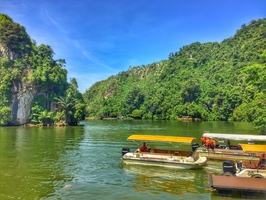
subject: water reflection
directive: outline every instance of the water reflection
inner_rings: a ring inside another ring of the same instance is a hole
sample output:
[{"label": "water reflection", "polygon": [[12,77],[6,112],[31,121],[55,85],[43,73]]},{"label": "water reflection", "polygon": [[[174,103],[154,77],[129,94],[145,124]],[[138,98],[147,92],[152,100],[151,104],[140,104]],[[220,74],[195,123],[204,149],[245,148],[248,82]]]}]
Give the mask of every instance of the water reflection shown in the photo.
[{"label": "water reflection", "polygon": [[127,165],[123,164],[123,170],[130,174],[134,174],[136,178],[132,179],[135,190],[139,192],[142,191],[148,190],[156,192],[156,193],[165,192],[173,194],[185,194],[189,193],[192,194],[206,193],[205,188],[201,186],[208,184],[207,178],[207,173],[203,170],[199,169],[195,170],[182,170],[169,168],[155,167],[136,165]]},{"label": "water reflection", "polygon": [[65,171],[65,167],[69,164],[68,156],[61,156],[63,155],[67,155],[67,151],[71,149],[71,151],[78,147],[78,139],[82,138],[79,134],[75,134],[78,129],[67,129],[61,128],[59,129],[51,127],[9,127],[6,132],[1,130],[0,138],[1,136],[0,144],[1,148],[0,161],[0,176],[1,174],[0,182],[1,192],[0,197],[5,198],[13,198],[17,199],[26,197],[29,199],[39,198],[55,191],[59,187],[63,187],[65,183],[73,178],[73,176],[69,171]]}]

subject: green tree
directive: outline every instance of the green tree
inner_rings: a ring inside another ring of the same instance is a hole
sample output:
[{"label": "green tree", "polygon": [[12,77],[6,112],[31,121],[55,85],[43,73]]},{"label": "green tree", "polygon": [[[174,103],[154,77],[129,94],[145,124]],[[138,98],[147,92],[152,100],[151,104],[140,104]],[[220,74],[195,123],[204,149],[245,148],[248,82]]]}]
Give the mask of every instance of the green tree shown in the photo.
[{"label": "green tree", "polygon": [[41,125],[45,126],[48,125],[52,125],[53,123],[53,112],[45,110],[41,112],[38,114],[38,121]]},{"label": "green tree", "polygon": [[137,109],[133,111],[131,115],[133,118],[137,119],[141,119],[142,117],[142,111]]},{"label": "green tree", "polygon": [[60,110],[64,110],[65,114],[65,119],[64,119],[66,123],[67,124],[71,125],[72,123],[71,119],[71,115],[75,114],[73,112],[73,111],[76,104],[76,100],[70,95],[68,95],[64,97],[60,96],[61,97],[56,97],[54,98],[56,102],[56,103],[59,107]]},{"label": "green tree", "polygon": [[34,106],[31,107],[31,113],[29,119],[32,121],[30,122],[38,123],[39,121],[39,117],[40,113],[42,113],[45,109],[45,108],[36,102],[34,102]]},{"label": "green tree", "polygon": [[14,55],[18,55],[18,57],[21,57],[26,54],[30,54],[32,48],[32,44],[30,38],[26,32],[25,28],[19,24],[15,23],[9,19],[4,20],[2,16],[1,18],[0,25],[0,43],[4,46],[5,50],[9,57],[13,59],[17,57]]},{"label": "green tree", "polygon": [[0,110],[0,125],[5,125],[9,123],[7,122],[10,122],[12,117],[11,114],[11,108],[4,106],[5,107],[1,107]]}]

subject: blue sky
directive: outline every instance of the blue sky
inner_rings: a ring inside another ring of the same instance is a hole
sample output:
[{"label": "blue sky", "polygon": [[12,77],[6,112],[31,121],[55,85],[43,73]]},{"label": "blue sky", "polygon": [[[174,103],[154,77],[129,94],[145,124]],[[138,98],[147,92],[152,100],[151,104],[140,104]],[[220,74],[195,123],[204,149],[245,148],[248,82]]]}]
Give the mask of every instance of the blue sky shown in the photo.
[{"label": "blue sky", "polygon": [[50,45],[55,53],[54,59],[65,59],[69,78],[77,78],[80,92],[84,92],[94,83],[105,79],[120,72],[128,70],[130,66],[140,66],[168,59],[168,55],[172,52],[177,52],[182,46],[197,42],[219,42],[234,35],[236,31],[244,23],[248,24],[252,20],[266,17],[266,0],[260,0],[79,0],[75,1],[65,0],[1,0],[0,7],[0,12],[8,15],[16,22],[25,27],[28,34],[36,41],[38,45],[43,44]]}]

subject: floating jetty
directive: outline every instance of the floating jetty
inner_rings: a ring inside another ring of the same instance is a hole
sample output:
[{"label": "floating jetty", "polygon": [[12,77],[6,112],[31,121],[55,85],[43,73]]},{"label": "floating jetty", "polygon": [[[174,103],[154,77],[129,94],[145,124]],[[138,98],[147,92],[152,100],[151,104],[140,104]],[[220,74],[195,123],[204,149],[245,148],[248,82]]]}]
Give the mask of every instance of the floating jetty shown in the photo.
[{"label": "floating jetty", "polygon": [[210,177],[211,187],[217,190],[218,191],[218,195],[223,196],[232,196],[232,192],[235,191],[240,192],[241,197],[246,198],[256,198],[257,195],[264,195],[265,199],[266,197],[266,179],[262,178],[239,177],[233,176],[226,176],[210,175]]}]

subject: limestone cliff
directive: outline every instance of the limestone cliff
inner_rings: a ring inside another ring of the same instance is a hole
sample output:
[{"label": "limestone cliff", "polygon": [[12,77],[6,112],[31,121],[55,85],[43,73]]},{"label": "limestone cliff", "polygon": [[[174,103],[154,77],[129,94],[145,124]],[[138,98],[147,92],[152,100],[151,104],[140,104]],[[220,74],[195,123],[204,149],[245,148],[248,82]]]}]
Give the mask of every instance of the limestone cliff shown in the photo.
[{"label": "limestone cliff", "polygon": [[36,88],[32,87],[34,86],[26,85],[24,84],[20,82],[21,83],[14,83],[13,87],[12,96],[12,102],[10,106],[12,110],[12,122],[15,124],[19,124],[19,125],[27,123],[30,115],[30,109],[35,97],[39,93]]},{"label": "limestone cliff", "polygon": [[38,119],[38,115],[42,113],[43,110],[54,111],[52,108],[53,105],[52,100],[53,97],[64,95],[68,86],[67,79],[67,70],[64,68],[66,63],[64,59],[53,60],[54,50],[48,45],[43,44],[37,45],[35,41],[31,39],[27,33],[25,28],[19,24],[14,22],[10,17],[4,14],[0,14],[0,109],[0,121],[0,125],[20,125],[29,122],[29,118],[32,106],[35,105],[33,115]]}]

